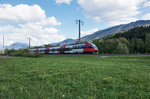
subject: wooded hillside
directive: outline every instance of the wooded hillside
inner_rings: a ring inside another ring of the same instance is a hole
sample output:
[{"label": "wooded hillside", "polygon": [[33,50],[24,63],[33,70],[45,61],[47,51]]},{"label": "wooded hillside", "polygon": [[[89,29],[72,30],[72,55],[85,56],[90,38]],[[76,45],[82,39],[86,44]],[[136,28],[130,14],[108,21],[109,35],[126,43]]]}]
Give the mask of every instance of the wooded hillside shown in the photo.
[{"label": "wooded hillside", "polygon": [[93,40],[93,43],[96,44],[99,49],[100,54],[101,53],[112,54],[120,54],[137,53],[150,53],[150,26],[141,26],[143,27],[138,27],[128,30],[127,31],[118,33],[114,35],[112,35],[104,39],[97,39]]}]

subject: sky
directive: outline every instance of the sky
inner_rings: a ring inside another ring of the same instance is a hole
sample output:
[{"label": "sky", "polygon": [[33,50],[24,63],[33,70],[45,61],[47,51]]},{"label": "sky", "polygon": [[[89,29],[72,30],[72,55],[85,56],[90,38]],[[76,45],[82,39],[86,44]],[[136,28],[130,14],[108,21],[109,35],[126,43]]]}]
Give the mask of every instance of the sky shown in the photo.
[{"label": "sky", "polygon": [[91,34],[99,30],[100,30],[113,26],[121,24],[124,24],[139,20],[149,20],[150,18],[150,0],[0,0],[0,45],[2,45],[3,38],[3,34],[5,38],[5,45],[9,45],[16,42],[27,43],[28,43],[28,39],[30,36],[31,40],[31,44],[32,46],[36,46],[44,44],[48,44],[61,41],[66,39],[69,38],[77,39],[78,37],[78,24],[76,24],[75,20],[80,20],[84,21],[83,27],[82,25],[81,28],[81,34],[82,38],[83,36]]}]

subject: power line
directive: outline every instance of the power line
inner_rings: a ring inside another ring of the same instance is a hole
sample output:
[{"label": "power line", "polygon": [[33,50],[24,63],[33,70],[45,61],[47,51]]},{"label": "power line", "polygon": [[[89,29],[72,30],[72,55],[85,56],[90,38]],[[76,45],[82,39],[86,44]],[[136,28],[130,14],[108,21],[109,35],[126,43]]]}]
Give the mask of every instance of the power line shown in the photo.
[{"label": "power line", "polygon": [[76,24],[79,24],[79,42],[80,44],[80,40],[81,30],[81,23],[83,26],[84,22],[80,20],[76,20]]}]

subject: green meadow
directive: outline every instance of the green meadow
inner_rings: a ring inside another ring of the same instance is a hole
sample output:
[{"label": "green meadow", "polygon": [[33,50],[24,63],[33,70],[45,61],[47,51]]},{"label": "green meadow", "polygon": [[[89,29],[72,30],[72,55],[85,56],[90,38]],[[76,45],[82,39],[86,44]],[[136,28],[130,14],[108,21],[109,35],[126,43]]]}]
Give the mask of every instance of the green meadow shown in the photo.
[{"label": "green meadow", "polygon": [[39,58],[26,58],[22,57],[18,58],[10,58],[0,59],[0,99],[150,99],[150,55],[122,56],[108,56],[110,57],[95,55],[47,55]]}]

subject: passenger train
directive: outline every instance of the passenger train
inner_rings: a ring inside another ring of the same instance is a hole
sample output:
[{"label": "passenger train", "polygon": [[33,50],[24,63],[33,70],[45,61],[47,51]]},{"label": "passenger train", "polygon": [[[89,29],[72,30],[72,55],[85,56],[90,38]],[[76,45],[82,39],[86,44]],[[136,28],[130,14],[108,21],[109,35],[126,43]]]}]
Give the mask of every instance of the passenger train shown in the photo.
[{"label": "passenger train", "polygon": [[79,44],[67,45],[55,47],[41,48],[34,48],[29,50],[31,54],[32,53],[38,53],[49,54],[47,53],[51,54],[60,53],[60,54],[62,53],[66,54],[70,54],[73,53],[71,54],[80,53],[98,53],[98,48],[92,43],[81,43],[83,44]]}]

